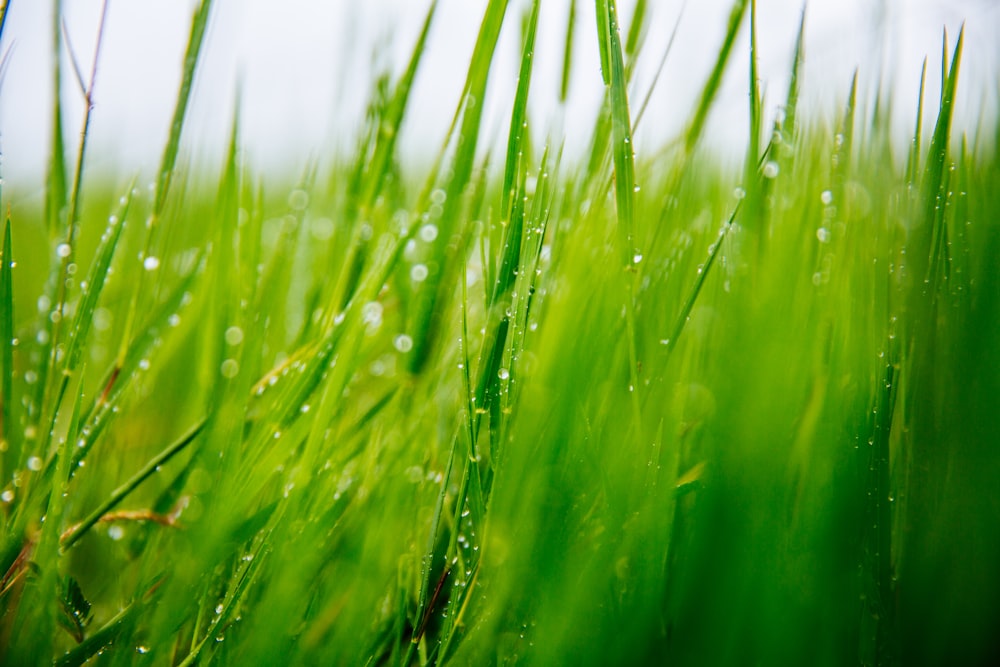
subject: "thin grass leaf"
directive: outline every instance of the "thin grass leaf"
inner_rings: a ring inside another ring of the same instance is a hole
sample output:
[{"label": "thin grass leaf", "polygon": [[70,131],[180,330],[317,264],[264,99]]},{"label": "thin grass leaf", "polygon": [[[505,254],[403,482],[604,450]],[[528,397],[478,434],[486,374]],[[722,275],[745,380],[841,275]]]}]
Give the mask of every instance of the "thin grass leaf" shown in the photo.
[{"label": "thin grass leaf", "polygon": [[131,478],[112,492],[109,497],[81,522],[76,529],[62,540],[61,549],[64,553],[73,547],[86,532],[91,528],[107,513],[122,501],[144,481],[156,472],[174,456],[182,451],[195,440],[207,423],[207,419],[202,419],[176,440],[155,456]]},{"label": "thin grass leaf", "polygon": [[783,129],[788,141],[793,141],[798,131],[797,123],[798,111],[798,103],[801,86],[802,66],[804,62],[804,33],[806,14],[805,5],[801,12],[799,24],[795,42],[793,59],[785,101]]},{"label": "thin grass leaf", "polygon": [[660,340],[660,344],[669,351],[675,348],[679,338],[690,318],[690,315],[707,278],[709,272],[722,249],[722,243],[732,226],[740,209],[740,205],[737,205],[729,219],[720,231],[714,243],[709,246],[708,257],[703,266],[699,268],[696,279],[687,296],[671,330],[670,337]]},{"label": "thin grass leaf", "polygon": [[712,71],[704,86],[684,140],[685,151],[690,154],[702,136],[706,120],[719,88],[734,44],[747,7],[747,0],[736,0],[731,11],[725,36]]},{"label": "thin grass leaf", "polygon": [[362,198],[361,210],[366,211],[371,207],[383,185],[405,115],[413,82],[426,49],[427,38],[437,6],[437,0],[433,0],[428,8],[421,31],[412,51],[407,67],[397,86],[385,116],[379,124],[375,150],[370,165],[366,172],[367,177],[365,192]]},{"label": "thin grass leaf", "polygon": [[923,133],[922,126],[927,65],[927,58],[925,57],[921,69],[919,90],[914,132],[908,155],[907,168],[907,180],[912,186],[917,187],[919,179],[922,135]]},{"label": "thin grass leaf", "polygon": [[[201,0],[193,15],[189,37],[186,48],[180,86],[178,92],[172,117],[169,135],[160,162],[152,211],[147,224],[147,230],[141,258],[152,256],[156,232],[166,204],[166,199],[173,179],[182,131],[184,127],[195,76],[211,12],[212,0]],[[139,300],[144,288],[145,274],[140,273],[134,289],[131,304],[126,316],[125,332],[118,355],[118,364],[122,365],[131,341],[132,331],[138,316]]]},{"label": "thin grass leaf", "polygon": [[559,93],[559,102],[564,105],[568,96],[570,82],[572,71],[572,64],[576,18],[576,12],[577,0],[570,0],[567,13],[560,84]]},{"label": "thin grass leaf", "polygon": [[532,4],[525,35],[517,87],[513,105],[507,145],[507,154],[502,188],[501,219],[506,222],[509,218],[511,206],[516,193],[514,186],[516,176],[520,170],[527,128],[527,102],[531,79],[535,37],[537,30],[540,0],[534,0]]},{"label": "thin grass leaf", "polygon": [[[15,436],[19,431],[14,421],[17,402],[14,392],[14,318],[13,279],[12,270],[14,265],[11,235],[11,222],[9,212],[5,217],[3,243],[0,249],[0,365],[2,369],[0,373],[0,441],[5,444],[4,451],[19,443]],[[0,480],[5,478],[3,462],[7,458],[0,455]]]},{"label": "thin grass leaf", "polygon": [[643,43],[647,25],[646,19],[647,13],[647,4],[646,0],[637,0],[634,7],[630,23],[628,35],[626,40],[624,52],[628,62],[629,71],[633,70],[637,58],[641,49]]},{"label": "thin grass leaf", "polygon": [[[440,255],[458,229],[463,207],[463,197],[470,182],[478,143],[486,89],[492,62],[508,5],[508,0],[490,0],[485,10],[478,37],[471,59],[462,99],[460,103],[462,118],[449,179],[444,190],[445,198],[439,224],[440,232],[432,248]],[[436,330],[440,310],[435,307],[439,299],[442,274],[438,271],[430,274],[415,296],[412,326],[414,344],[408,362],[409,372],[418,374],[429,360],[432,335]]]}]

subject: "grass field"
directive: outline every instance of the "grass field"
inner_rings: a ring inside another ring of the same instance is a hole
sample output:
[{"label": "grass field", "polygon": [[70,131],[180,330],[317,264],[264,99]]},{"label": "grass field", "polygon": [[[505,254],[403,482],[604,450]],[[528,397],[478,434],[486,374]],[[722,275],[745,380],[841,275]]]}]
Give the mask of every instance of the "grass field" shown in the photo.
[{"label": "grass field", "polygon": [[[983,117],[975,134],[951,132],[964,37],[945,37],[941,68],[925,63],[923,78],[941,76],[940,95],[922,94],[909,147],[894,141],[885,98],[861,106],[855,81],[826,121],[798,112],[802,34],[773,126],[757,82],[754,1],[736,0],[717,62],[681,136],[652,152],[632,149],[646,93],[631,83],[634,63],[666,45],[643,45],[645,0],[626,18],[611,0],[596,0],[598,37],[566,31],[566,41],[589,40],[600,52],[606,96],[583,159],[564,157],[564,140],[527,112],[530,96],[567,94],[531,87],[539,2],[488,1],[451,131],[436,159],[417,169],[399,160],[397,148],[436,3],[404,69],[377,79],[353,153],[306,166],[284,180],[262,177],[242,157],[238,115],[226,160],[212,168],[191,166],[184,153],[184,121],[213,3],[202,0],[193,17],[181,88],[157,178],[148,186],[87,169],[87,115],[80,133],[64,134],[60,100],[53,109],[53,151],[42,204],[5,188],[0,295],[0,657],[4,664],[375,664],[988,665],[1000,660],[1000,426],[1000,178],[997,118]],[[749,137],[743,169],[726,168],[703,147],[706,124],[740,33],[750,32]],[[505,142],[496,150],[482,138],[483,105],[501,25],[520,20],[524,55]],[[100,73],[80,69],[85,97]]]}]

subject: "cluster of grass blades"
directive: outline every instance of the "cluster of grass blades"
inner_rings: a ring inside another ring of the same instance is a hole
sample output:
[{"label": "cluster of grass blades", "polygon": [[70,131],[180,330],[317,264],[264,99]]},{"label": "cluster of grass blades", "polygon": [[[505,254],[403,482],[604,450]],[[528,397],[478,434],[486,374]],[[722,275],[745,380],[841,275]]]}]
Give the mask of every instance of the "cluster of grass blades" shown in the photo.
[{"label": "cluster of grass blades", "polygon": [[[87,170],[87,140],[101,41],[88,71],[66,47],[55,2],[55,82],[73,62],[87,108],[74,161],[65,143],[60,95],[53,108],[52,157],[41,211],[6,192],[0,263],[0,656],[5,664],[745,664],[988,664],[996,657],[994,629],[1000,619],[997,520],[1000,281],[991,260],[1000,250],[1000,170],[989,146],[1000,127],[976,136],[951,136],[963,38],[944,46],[941,90],[929,145],[923,148],[924,92],[906,164],[893,158],[887,114],[858,106],[856,76],[833,123],[812,122],[798,110],[805,19],[800,23],[787,93],[770,128],[757,73],[756,2],[736,0],[717,57],[681,138],[662,151],[637,152],[634,137],[652,91],[638,90],[634,73],[647,44],[647,2],[623,17],[615,0],[596,0],[596,37],[576,33],[580,2],[568,1],[562,78],[553,92],[532,87],[542,1],[488,0],[454,120],[434,163],[418,174],[399,162],[397,145],[439,3],[432,0],[404,71],[377,78],[354,154],[306,167],[297,179],[265,181],[242,159],[239,114],[234,115],[228,153],[212,179],[198,178],[181,157],[185,120],[212,11],[211,0],[196,6],[173,119],[157,175],[147,189]],[[595,38],[605,93],[583,161],[565,159],[561,136],[539,136],[528,101],[543,94],[568,102],[574,43]],[[749,143],[741,169],[722,169],[699,145],[742,30],[749,30]],[[501,31],[520,25],[521,60],[505,144],[497,155],[482,139],[483,114]]]}]

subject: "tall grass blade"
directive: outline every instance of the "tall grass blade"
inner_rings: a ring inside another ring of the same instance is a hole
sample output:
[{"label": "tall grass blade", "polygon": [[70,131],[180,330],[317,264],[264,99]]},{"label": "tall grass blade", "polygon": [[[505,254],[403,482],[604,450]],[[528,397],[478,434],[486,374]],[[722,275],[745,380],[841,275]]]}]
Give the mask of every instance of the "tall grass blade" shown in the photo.
[{"label": "tall grass blade", "polygon": [[509,219],[512,203],[516,193],[514,187],[515,179],[522,166],[522,159],[527,131],[527,102],[531,79],[535,37],[537,28],[540,4],[540,0],[534,0],[531,6],[531,12],[526,29],[516,92],[514,100],[508,139],[506,161],[502,189],[503,197],[501,201],[501,218],[504,222]]},{"label": "tall grass blade", "polygon": [[692,118],[685,135],[684,145],[686,152],[690,154],[702,136],[706,120],[719,88],[744,15],[746,11],[748,0],[736,0],[731,11],[725,36],[719,50],[717,59],[711,73],[704,86]]},{"label": "tall grass blade", "polygon": [[567,13],[560,83],[559,94],[559,100],[561,104],[565,104],[568,96],[570,82],[572,71],[572,65],[576,17],[577,0],[570,0]]},{"label": "tall grass blade", "polygon": [[[11,230],[11,222],[9,214],[5,217],[2,247],[0,245],[0,364],[2,368],[0,372],[0,441],[4,444],[3,451],[7,453],[21,438],[14,439],[19,429],[14,419],[17,402],[14,393],[14,310],[12,269],[14,264],[12,249]],[[0,455],[0,479],[5,478],[5,466],[6,456]]]}]

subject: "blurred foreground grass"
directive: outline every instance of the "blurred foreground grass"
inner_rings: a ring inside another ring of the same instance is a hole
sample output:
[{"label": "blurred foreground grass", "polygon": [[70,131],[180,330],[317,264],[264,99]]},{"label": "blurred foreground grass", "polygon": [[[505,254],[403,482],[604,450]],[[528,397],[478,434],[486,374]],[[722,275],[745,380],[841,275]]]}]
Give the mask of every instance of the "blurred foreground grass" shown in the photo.
[{"label": "blurred foreground grass", "polygon": [[738,1],[714,70],[682,138],[654,155],[634,154],[631,139],[643,105],[628,83],[642,44],[643,1],[622,31],[613,1],[596,2],[606,103],[595,123],[588,159],[570,165],[556,136],[541,142],[526,109],[530,88],[538,1],[521,16],[524,55],[505,150],[495,155],[479,144],[482,105],[499,30],[514,9],[489,1],[452,132],[433,167],[416,174],[396,160],[395,146],[427,34],[426,25],[406,71],[377,80],[354,156],[307,168],[296,183],[265,182],[241,159],[238,117],[228,158],[208,181],[178,164],[185,112],[210,11],[208,0],[195,13],[181,92],[158,179],[147,188],[92,174],[56,133],[44,205],[9,192],[0,281],[0,352],[2,388],[0,645],[6,664],[192,664],[200,661],[239,664],[991,664],[997,657],[1000,543],[1000,274],[1000,190],[995,119],[984,119],[980,136],[950,136],[962,41],[945,47],[940,100],[921,100],[934,127],[917,126],[907,159],[897,159],[884,109],[858,109],[853,86],[832,123],[810,123],[796,115],[801,39],[778,121],[765,128],[755,69],[750,70],[750,137],[743,171],[731,173],[698,148],[737,34],[755,20],[753,3]]}]

